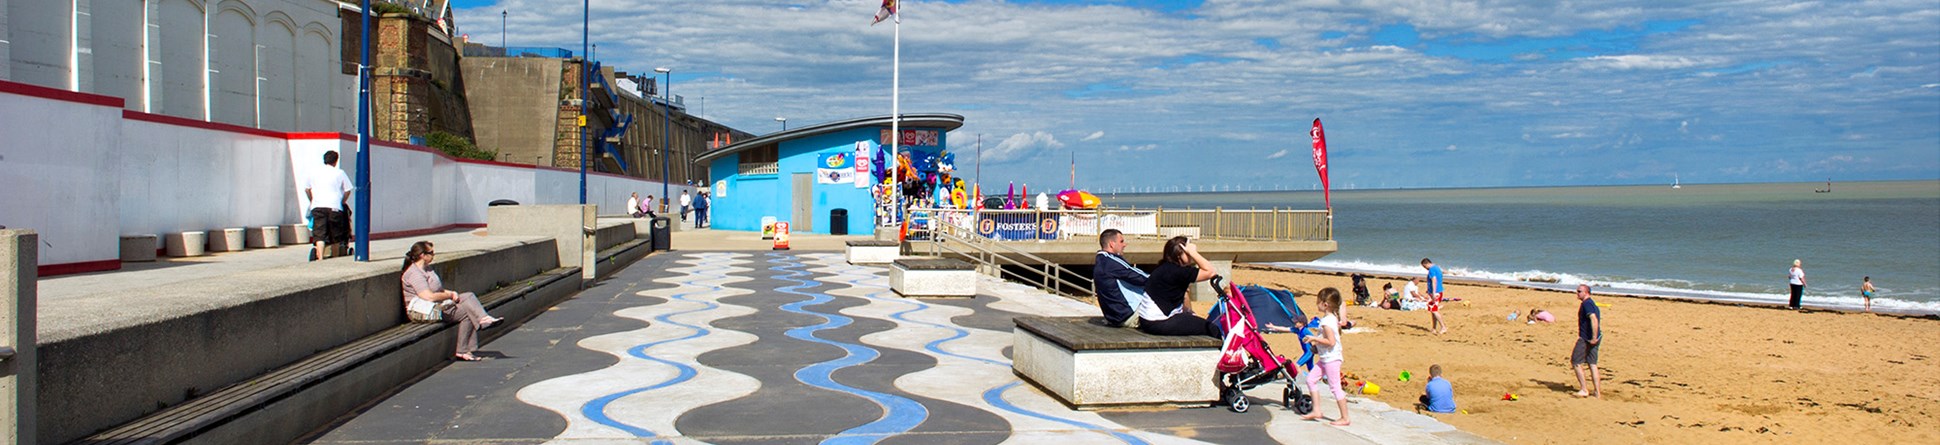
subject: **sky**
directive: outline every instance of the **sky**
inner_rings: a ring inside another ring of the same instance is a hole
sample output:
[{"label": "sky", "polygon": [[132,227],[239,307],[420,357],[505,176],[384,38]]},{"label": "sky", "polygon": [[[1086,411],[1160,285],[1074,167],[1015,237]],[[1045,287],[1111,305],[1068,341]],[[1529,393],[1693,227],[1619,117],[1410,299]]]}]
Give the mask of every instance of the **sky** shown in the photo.
[{"label": "sky", "polygon": [[[906,113],[937,112],[965,115],[965,126],[947,135],[961,175],[995,186],[1011,182],[1063,189],[1075,156],[1078,187],[1093,190],[1308,189],[1318,186],[1307,130],[1316,117],[1325,125],[1334,189],[1882,180],[1940,178],[1940,1],[1912,0],[1818,2],[1743,0],[1714,2],[1502,0],[1462,1],[1395,0],[1013,1],[902,1],[901,109]],[[706,1],[593,0],[590,34],[597,60],[626,72],[673,67],[672,88],[696,114],[755,134],[804,125],[891,112],[893,25],[869,24],[880,0]],[[580,49],[581,3],[558,0],[454,0],[456,25],[475,40],[496,45],[502,29],[508,45]]]}]

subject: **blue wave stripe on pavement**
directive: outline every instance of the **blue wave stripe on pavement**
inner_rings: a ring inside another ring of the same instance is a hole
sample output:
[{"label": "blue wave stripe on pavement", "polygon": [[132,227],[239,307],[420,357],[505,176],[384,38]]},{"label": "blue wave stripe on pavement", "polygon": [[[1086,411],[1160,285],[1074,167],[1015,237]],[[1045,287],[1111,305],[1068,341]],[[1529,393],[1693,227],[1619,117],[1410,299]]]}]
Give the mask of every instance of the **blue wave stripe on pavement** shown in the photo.
[{"label": "blue wave stripe on pavement", "polygon": [[1010,403],[1002,398],[1002,394],[1010,389],[1021,385],[1021,381],[1008,384],[986,391],[983,397],[986,402],[992,405],[1011,412],[1041,419],[1063,423],[1088,430],[1107,433],[1128,444],[1147,445],[1148,442],[1128,434],[1079,421],[1055,417],[1026,410]]},{"label": "blue wave stripe on pavement", "polygon": [[822,442],[826,444],[872,444],[891,435],[905,433],[915,428],[928,418],[928,411],[924,406],[908,398],[851,387],[834,381],[831,375],[838,370],[871,361],[881,355],[877,350],[865,346],[822,339],[814,336],[816,331],[839,328],[851,324],[853,319],[838,314],[808,311],[802,308],[831,302],[834,298],[822,293],[803,292],[798,289],[819,285],[815,282],[795,278],[808,275],[806,271],[790,269],[803,267],[794,256],[770,254],[772,258],[785,264],[771,269],[789,273],[774,278],[799,284],[776,288],[780,292],[810,297],[810,299],[781,306],[785,311],[822,317],[827,321],[817,325],[791,329],[785,334],[793,338],[835,346],[848,352],[845,357],[812,365],[797,371],[794,375],[797,380],[815,387],[852,394],[871,400],[884,409],[884,415],[875,421],[846,430]]}]

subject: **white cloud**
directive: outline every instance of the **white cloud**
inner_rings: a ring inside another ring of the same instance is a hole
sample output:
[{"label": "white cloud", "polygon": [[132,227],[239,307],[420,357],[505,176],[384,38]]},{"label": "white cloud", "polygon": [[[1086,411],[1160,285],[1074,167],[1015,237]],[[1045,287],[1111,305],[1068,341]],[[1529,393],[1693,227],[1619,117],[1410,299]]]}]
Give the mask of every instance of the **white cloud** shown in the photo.
[{"label": "white cloud", "polygon": [[1024,132],[1011,135],[983,154],[985,160],[995,162],[1001,162],[1026,158],[1038,151],[1054,149],[1064,147],[1064,143],[1058,142],[1051,133],[1042,131],[1035,132]]},{"label": "white cloud", "polygon": [[[1325,116],[1336,144],[1400,169],[1426,172],[1388,186],[1538,185],[1484,181],[1519,181],[1494,166],[1536,156],[1615,170],[1637,167],[1639,150],[1680,165],[1736,165],[1760,159],[1736,180],[1787,180],[1770,159],[1794,159],[1794,167],[1831,155],[1866,153],[1879,159],[1931,159],[1931,148],[1940,144],[1940,94],[1940,59],[1932,50],[1933,19],[1940,11],[1930,0],[1663,2],[1264,0],[1214,0],[1183,12],[1142,10],[1139,2],[1100,0],[1088,5],[1063,2],[911,2],[904,9],[901,106],[906,113],[944,112],[965,115],[965,126],[947,136],[956,148],[983,134],[986,159],[1028,160],[1035,152],[1112,136],[1123,152],[1148,151],[1204,173],[1152,176],[1153,163],[1096,164],[1123,169],[1124,175],[1095,175],[1096,187],[1217,182],[1217,159],[1188,153],[1243,153],[1263,147],[1304,144],[1307,121]],[[866,24],[880,2],[865,0],[806,2],[700,2],[595,0],[592,31],[600,58],[616,69],[640,72],[664,65],[675,68],[672,89],[699,113],[741,130],[767,133],[778,115],[803,125],[889,113],[891,28]],[[456,10],[457,25],[475,41],[496,44],[500,10],[510,10],[510,45],[579,49],[580,10],[541,0],[495,0],[490,5]],[[1522,50],[1486,62],[1371,37],[1386,27],[1404,25],[1440,48],[1512,47],[1532,41],[1575,42],[1563,51]],[[1016,163],[998,173],[1024,182],[1061,181],[1068,172],[1062,163]],[[1936,163],[1853,162],[1852,171],[1894,171],[1898,178],[1940,176]],[[1548,184],[1608,180],[1607,176],[1538,175]],[[1826,148],[1824,134],[1865,136]],[[1401,156],[1424,148],[1446,153],[1431,160]],[[1223,166],[1244,173],[1268,172],[1266,165]],[[1470,150],[1433,150],[1452,141],[1471,146]],[[1133,145],[1129,141],[1191,141]]]},{"label": "white cloud", "polygon": [[1267,156],[1265,159],[1269,160],[1282,158],[1289,154],[1289,149],[1283,149],[1278,151]]},{"label": "white cloud", "polygon": [[1444,150],[1452,152],[1453,151],[1457,151],[1458,147],[1452,144],[1445,147]]},{"label": "white cloud", "polygon": [[1718,58],[1706,57],[1663,55],[1647,55],[1631,54],[1633,55],[1595,56],[1579,59],[1581,65],[1587,68],[1596,69],[1627,70],[1652,70],[1675,69],[1714,65],[1720,62]]}]

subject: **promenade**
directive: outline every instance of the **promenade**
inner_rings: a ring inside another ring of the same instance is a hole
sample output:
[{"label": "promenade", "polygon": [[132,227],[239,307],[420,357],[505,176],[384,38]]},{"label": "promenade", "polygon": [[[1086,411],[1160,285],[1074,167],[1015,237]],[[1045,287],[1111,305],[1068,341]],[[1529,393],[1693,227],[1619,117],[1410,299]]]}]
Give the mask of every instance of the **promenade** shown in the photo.
[{"label": "promenade", "polygon": [[[481,347],[485,362],[450,362],[304,440],[316,444],[409,443],[962,443],[1492,443],[1426,417],[1353,397],[1354,425],[1340,428],[1300,420],[1291,411],[1271,405],[1280,397],[1277,384],[1257,388],[1254,410],[1236,414],[1220,408],[1087,412],[1070,410],[1015,376],[1010,369],[1011,317],[1018,315],[1090,315],[1094,307],[981,275],[976,299],[904,300],[888,289],[885,268],[848,265],[838,250],[842,237],[796,236],[793,251],[770,251],[754,233],[701,230],[675,232],[675,251],[656,253],[608,277]],[[1331,413],[1333,402],[1323,397],[1318,403]]]}]

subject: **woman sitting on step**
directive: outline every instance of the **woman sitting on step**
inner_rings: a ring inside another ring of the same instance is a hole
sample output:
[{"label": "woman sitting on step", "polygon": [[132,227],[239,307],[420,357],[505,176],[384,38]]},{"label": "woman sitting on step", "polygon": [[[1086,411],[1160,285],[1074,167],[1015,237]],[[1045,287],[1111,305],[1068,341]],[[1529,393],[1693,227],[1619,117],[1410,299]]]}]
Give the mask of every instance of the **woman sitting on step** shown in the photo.
[{"label": "woman sitting on step", "polygon": [[455,358],[464,361],[477,361],[481,359],[472,354],[477,348],[477,332],[502,320],[488,315],[473,293],[459,293],[445,289],[439,276],[428,268],[435,258],[433,243],[426,241],[421,241],[414,244],[407,254],[402,275],[402,293],[407,309],[414,299],[437,303],[444,320],[458,322],[458,334]]}]

